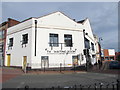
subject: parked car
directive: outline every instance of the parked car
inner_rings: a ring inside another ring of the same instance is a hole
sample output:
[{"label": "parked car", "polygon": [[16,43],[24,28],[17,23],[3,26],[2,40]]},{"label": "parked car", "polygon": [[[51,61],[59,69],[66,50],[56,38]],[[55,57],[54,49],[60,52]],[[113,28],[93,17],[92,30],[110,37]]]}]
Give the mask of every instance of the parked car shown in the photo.
[{"label": "parked car", "polygon": [[120,69],[120,62],[118,61],[111,61],[109,64],[109,68],[112,69]]}]

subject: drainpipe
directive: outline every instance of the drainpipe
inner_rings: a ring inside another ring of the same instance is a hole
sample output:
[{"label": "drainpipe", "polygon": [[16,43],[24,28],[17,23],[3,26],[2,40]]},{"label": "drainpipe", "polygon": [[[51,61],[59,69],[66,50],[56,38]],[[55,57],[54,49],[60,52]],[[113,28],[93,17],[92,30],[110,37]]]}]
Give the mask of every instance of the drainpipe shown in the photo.
[{"label": "drainpipe", "polygon": [[35,57],[36,55],[36,49],[37,37],[37,20],[35,20]]},{"label": "drainpipe", "polygon": [[[84,49],[86,52],[85,47],[85,29],[83,29],[83,33],[84,39]],[[87,55],[85,55],[86,59],[86,72],[87,70],[87,62],[88,58]]]}]

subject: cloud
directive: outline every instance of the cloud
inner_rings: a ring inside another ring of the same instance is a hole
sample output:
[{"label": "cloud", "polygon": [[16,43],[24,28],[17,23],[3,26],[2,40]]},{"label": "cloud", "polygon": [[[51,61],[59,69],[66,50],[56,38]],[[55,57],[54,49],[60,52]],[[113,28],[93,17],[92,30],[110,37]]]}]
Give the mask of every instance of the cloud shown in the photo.
[{"label": "cloud", "polygon": [[95,33],[96,34],[104,39],[102,43],[103,43],[104,46],[105,44],[104,48],[116,48],[117,44],[118,46],[117,42],[118,42],[116,38],[119,36],[117,36],[118,30],[118,7],[117,2],[82,2],[65,2],[62,3],[58,2],[38,2],[22,2],[24,3],[20,2],[15,3],[11,2],[13,3],[3,3],[3,19],[5,22],[6,18],[11,17],[20,21],[21,21],[27,18],[32,17],[37,17],[45,15],[55,11],[61,11],[71,18],[73,19],[80,20],[85,19],[87,16],[90,19],[92,28]]}]

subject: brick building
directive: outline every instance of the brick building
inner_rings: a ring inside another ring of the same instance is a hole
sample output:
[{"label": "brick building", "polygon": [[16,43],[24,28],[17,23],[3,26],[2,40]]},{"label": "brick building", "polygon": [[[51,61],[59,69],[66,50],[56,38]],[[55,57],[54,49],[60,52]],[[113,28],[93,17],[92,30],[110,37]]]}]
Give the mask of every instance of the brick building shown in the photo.
[{"label": "brick building", "polygon": [[7,32],[7,28],[8,28],[17,24],[21,22],[18,21],[10,18],[8,18],[8,20],[0,24],[0,66],[3,66],[4,60],[5,48],[6,38]]},{"label": "brick building", "polygon": [[101,53],[102,51],[102,55],[100,56],[102,56],[102,60],[115,60],[115,50],[113,49],[102,49]]}]

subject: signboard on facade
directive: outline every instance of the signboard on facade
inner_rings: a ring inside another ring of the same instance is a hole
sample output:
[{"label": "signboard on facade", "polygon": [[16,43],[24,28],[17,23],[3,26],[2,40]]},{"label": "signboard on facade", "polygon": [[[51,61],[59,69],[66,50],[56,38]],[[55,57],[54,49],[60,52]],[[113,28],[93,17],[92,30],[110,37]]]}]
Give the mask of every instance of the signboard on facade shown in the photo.
[{"label": "signboard on facade", "polygon": [[75,54],[77,49],[71,50],[50,50],[46,49],[44,50],[48,53],[46,54]]}]

